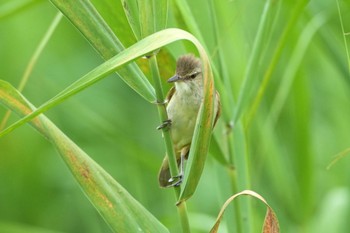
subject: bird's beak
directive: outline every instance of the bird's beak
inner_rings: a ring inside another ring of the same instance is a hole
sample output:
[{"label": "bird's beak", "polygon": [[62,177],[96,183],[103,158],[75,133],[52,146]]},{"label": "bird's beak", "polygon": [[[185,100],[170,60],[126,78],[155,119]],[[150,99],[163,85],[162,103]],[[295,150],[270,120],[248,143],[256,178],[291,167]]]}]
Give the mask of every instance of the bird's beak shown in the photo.
[{"label": "bird's beak", "polygon": [[175,82],[179,80],[180,80],[180,76],[176,74],[175,75],[166,81],[169,83]]}]

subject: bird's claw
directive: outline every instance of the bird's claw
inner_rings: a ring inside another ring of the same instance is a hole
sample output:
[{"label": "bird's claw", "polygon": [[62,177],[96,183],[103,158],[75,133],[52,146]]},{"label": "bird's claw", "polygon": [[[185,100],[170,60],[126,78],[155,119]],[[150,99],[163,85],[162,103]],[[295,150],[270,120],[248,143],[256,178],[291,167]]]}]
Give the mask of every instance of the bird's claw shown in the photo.
[{"label": "bird's claw", "polygon": [[181,172],[179,175],[172,177],[168,180],[169,185],[166,187],[176,187],[180,186],[183,181],[183,175]]},{"label": "bird's claw", "polygon": [[170,119],[163,121],[163,123],[155,129],[159,130],[164,128],[167,129],[171,126],[172,121]]}]

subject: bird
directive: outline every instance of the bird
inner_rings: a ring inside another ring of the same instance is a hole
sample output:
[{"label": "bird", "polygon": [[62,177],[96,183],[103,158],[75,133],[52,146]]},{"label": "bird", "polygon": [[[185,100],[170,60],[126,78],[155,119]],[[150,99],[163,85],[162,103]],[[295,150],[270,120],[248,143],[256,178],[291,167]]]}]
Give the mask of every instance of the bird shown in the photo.
[{"label": "bird", "polygon": [[[188,158],[189,152],[194,131],[199,110],[204,97],[203,84],[202,67],[201,60],[192,54],[188,54],[179,57],[176,64],[176,71],[174,76],[167,80],[168,83],[174,83],[174,85],[169,91],[165,100],[168,118],[165,122],[157,128],[160,129],[166,127],[170,128],[171,139],[173,144],[178,166],[180,171],[178,175],[174,177],[171,177],[167,155],[163,161],[159,172],[158,179],[160,187],[169,187],[178,186],[182,183],[183,177],[183,172],[184,160]],[[215,91],[214,113],[215,115],[213,126],[214,127],[221,113],[220,100],[219,92]]]}]

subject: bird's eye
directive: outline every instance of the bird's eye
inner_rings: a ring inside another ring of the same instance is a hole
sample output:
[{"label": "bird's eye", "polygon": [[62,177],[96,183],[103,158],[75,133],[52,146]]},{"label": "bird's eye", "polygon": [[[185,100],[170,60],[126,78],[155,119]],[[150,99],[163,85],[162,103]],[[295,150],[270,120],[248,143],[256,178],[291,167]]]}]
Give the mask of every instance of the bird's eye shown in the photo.
[{"label": "bird's eye", "polygon": [[194,79],[197,75],[198,73],[195,73],[189,76],[191,77],[189,78]]}]

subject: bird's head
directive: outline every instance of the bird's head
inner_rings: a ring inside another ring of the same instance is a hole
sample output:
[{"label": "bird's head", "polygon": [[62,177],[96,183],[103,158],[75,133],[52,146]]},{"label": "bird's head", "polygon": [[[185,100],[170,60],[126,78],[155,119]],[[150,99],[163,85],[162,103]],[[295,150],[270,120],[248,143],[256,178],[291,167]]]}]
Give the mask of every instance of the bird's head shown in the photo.
[{"label": "bird's head", "polygon": [[194,80],[197,84],[198,83],[202,82],[202,76],[201,63],[200,59],[197,58],[191,54],[190,55],[186,55],[182,56],[177,60],[176,73],[174,76],[169,79],[168,80],[169,83],[173,82],[180,83],[193,83]]}]

